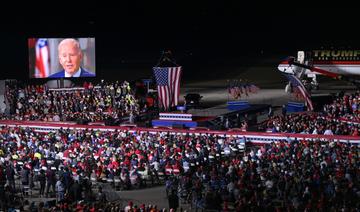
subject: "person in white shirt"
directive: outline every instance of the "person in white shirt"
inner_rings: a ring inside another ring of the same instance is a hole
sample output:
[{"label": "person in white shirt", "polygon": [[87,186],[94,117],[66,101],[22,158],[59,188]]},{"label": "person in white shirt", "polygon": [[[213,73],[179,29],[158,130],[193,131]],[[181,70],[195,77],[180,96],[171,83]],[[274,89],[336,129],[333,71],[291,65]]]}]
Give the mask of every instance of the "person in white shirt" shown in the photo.
[{"label": "person in white shirt", "polygon": [[333,135],[333,133],[331,129],[326,129],[324,133],[324,135]]}]

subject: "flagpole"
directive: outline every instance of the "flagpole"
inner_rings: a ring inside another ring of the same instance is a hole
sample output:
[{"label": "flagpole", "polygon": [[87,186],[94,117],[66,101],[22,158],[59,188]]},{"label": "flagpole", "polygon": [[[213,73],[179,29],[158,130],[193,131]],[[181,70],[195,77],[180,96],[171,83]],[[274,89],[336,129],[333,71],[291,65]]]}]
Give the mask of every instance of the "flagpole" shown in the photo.
[{"label": "flagpole", "polygon": [[156,67],[159,67],[163,59],[164,55],[164,51],[165,53],[164,49],[161,53],[161,55],[157,64],[156,63]]}]

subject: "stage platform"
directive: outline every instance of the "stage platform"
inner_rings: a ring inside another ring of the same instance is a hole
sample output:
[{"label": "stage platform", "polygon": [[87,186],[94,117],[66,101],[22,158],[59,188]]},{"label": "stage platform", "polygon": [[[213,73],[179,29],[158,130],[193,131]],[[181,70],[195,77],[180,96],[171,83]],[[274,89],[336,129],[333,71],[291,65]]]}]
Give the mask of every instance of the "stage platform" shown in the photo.
[{"label": "stage platform", "polygon": [[209,127],[209,123],[216,123],[220,125],[220,119],[225,118],[229,118],[233,119],[238,116],[242,119],[243,117],[247,116],[248,119],[256,119],[257,115],[262,112],[266,113],[270,105],[266,104],[248,104],[250,106],[242,109],[234,110],[230,110],[227,105],[223,105],[215,107],[203,109],[192,109],[188,110],[186,114],[192,114],[192,121],[174,120],[162,120],[158,119],[152,120],[153,127],[162,127],[160,126],[169,127],[183,128],[202,127]]},{"label": "stage platform", "polygon": [[223,105],[210,108],[202,109],[192,109],[188,110],[188,113],[192,114],[194,116],[199,116],[206,117],[210,116],[214,117],[230,115],[239,113],[242,114],[255,112],[265,110],[269,108],[271,106],[268,104],[249,104],[249,107],[237,110],[229,110],[227,107],[227,105]]},{"label": "stage platform", "polygon": [[209,121],[215,118],[216,117],[198,117],[194,116],[192,121],[188,121],[172,120],[159,120],[161,119],[152,120],[152,125],[156,127],[157,126],[173,127],[178,128],[194,128],[200,126],[199,123]]},{"label": "stage platform", "polygon": [[174,111],[176,112],[159,113],[159,119],[153,120],[152,121],[152,126],[155,127],[168,127],[187,128],[191,128],[198,127],[198,123],[204,121],[210,120],[214,118],[215,117],[204,117],[194,116],[194,115],[190,113],[186,113],[178,111]]}]

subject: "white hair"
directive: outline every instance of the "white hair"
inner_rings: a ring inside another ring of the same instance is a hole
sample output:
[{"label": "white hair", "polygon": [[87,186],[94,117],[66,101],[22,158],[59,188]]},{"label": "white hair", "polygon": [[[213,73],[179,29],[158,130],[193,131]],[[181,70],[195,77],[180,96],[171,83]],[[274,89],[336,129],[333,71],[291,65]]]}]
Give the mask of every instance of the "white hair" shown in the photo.
[{"label": "white hair", "polygon": [[58,47],[58,51],[60,52],[60,48],[64,45],[68,43],[72,43],[78,50],[79,51],[81,52],[80,44],[76,39],[70,38],[68,38],[63,40],[59,43]]}]

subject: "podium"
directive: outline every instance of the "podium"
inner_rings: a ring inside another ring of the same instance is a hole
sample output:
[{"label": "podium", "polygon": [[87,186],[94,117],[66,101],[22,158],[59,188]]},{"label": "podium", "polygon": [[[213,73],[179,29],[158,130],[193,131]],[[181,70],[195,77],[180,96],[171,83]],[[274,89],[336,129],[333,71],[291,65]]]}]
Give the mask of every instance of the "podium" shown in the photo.
[{"label": "podium", "polygon": [[195,121],[193,121],[193,117],[192,114],[190,114],[179,112],[176,112],[172,113],[159,113],[159,119],[155,120],[152,120],[152,125],[155,126],[164,126],[169,127],[182,128],[187,127],[185,128],[197,127],[197,122]]}]

